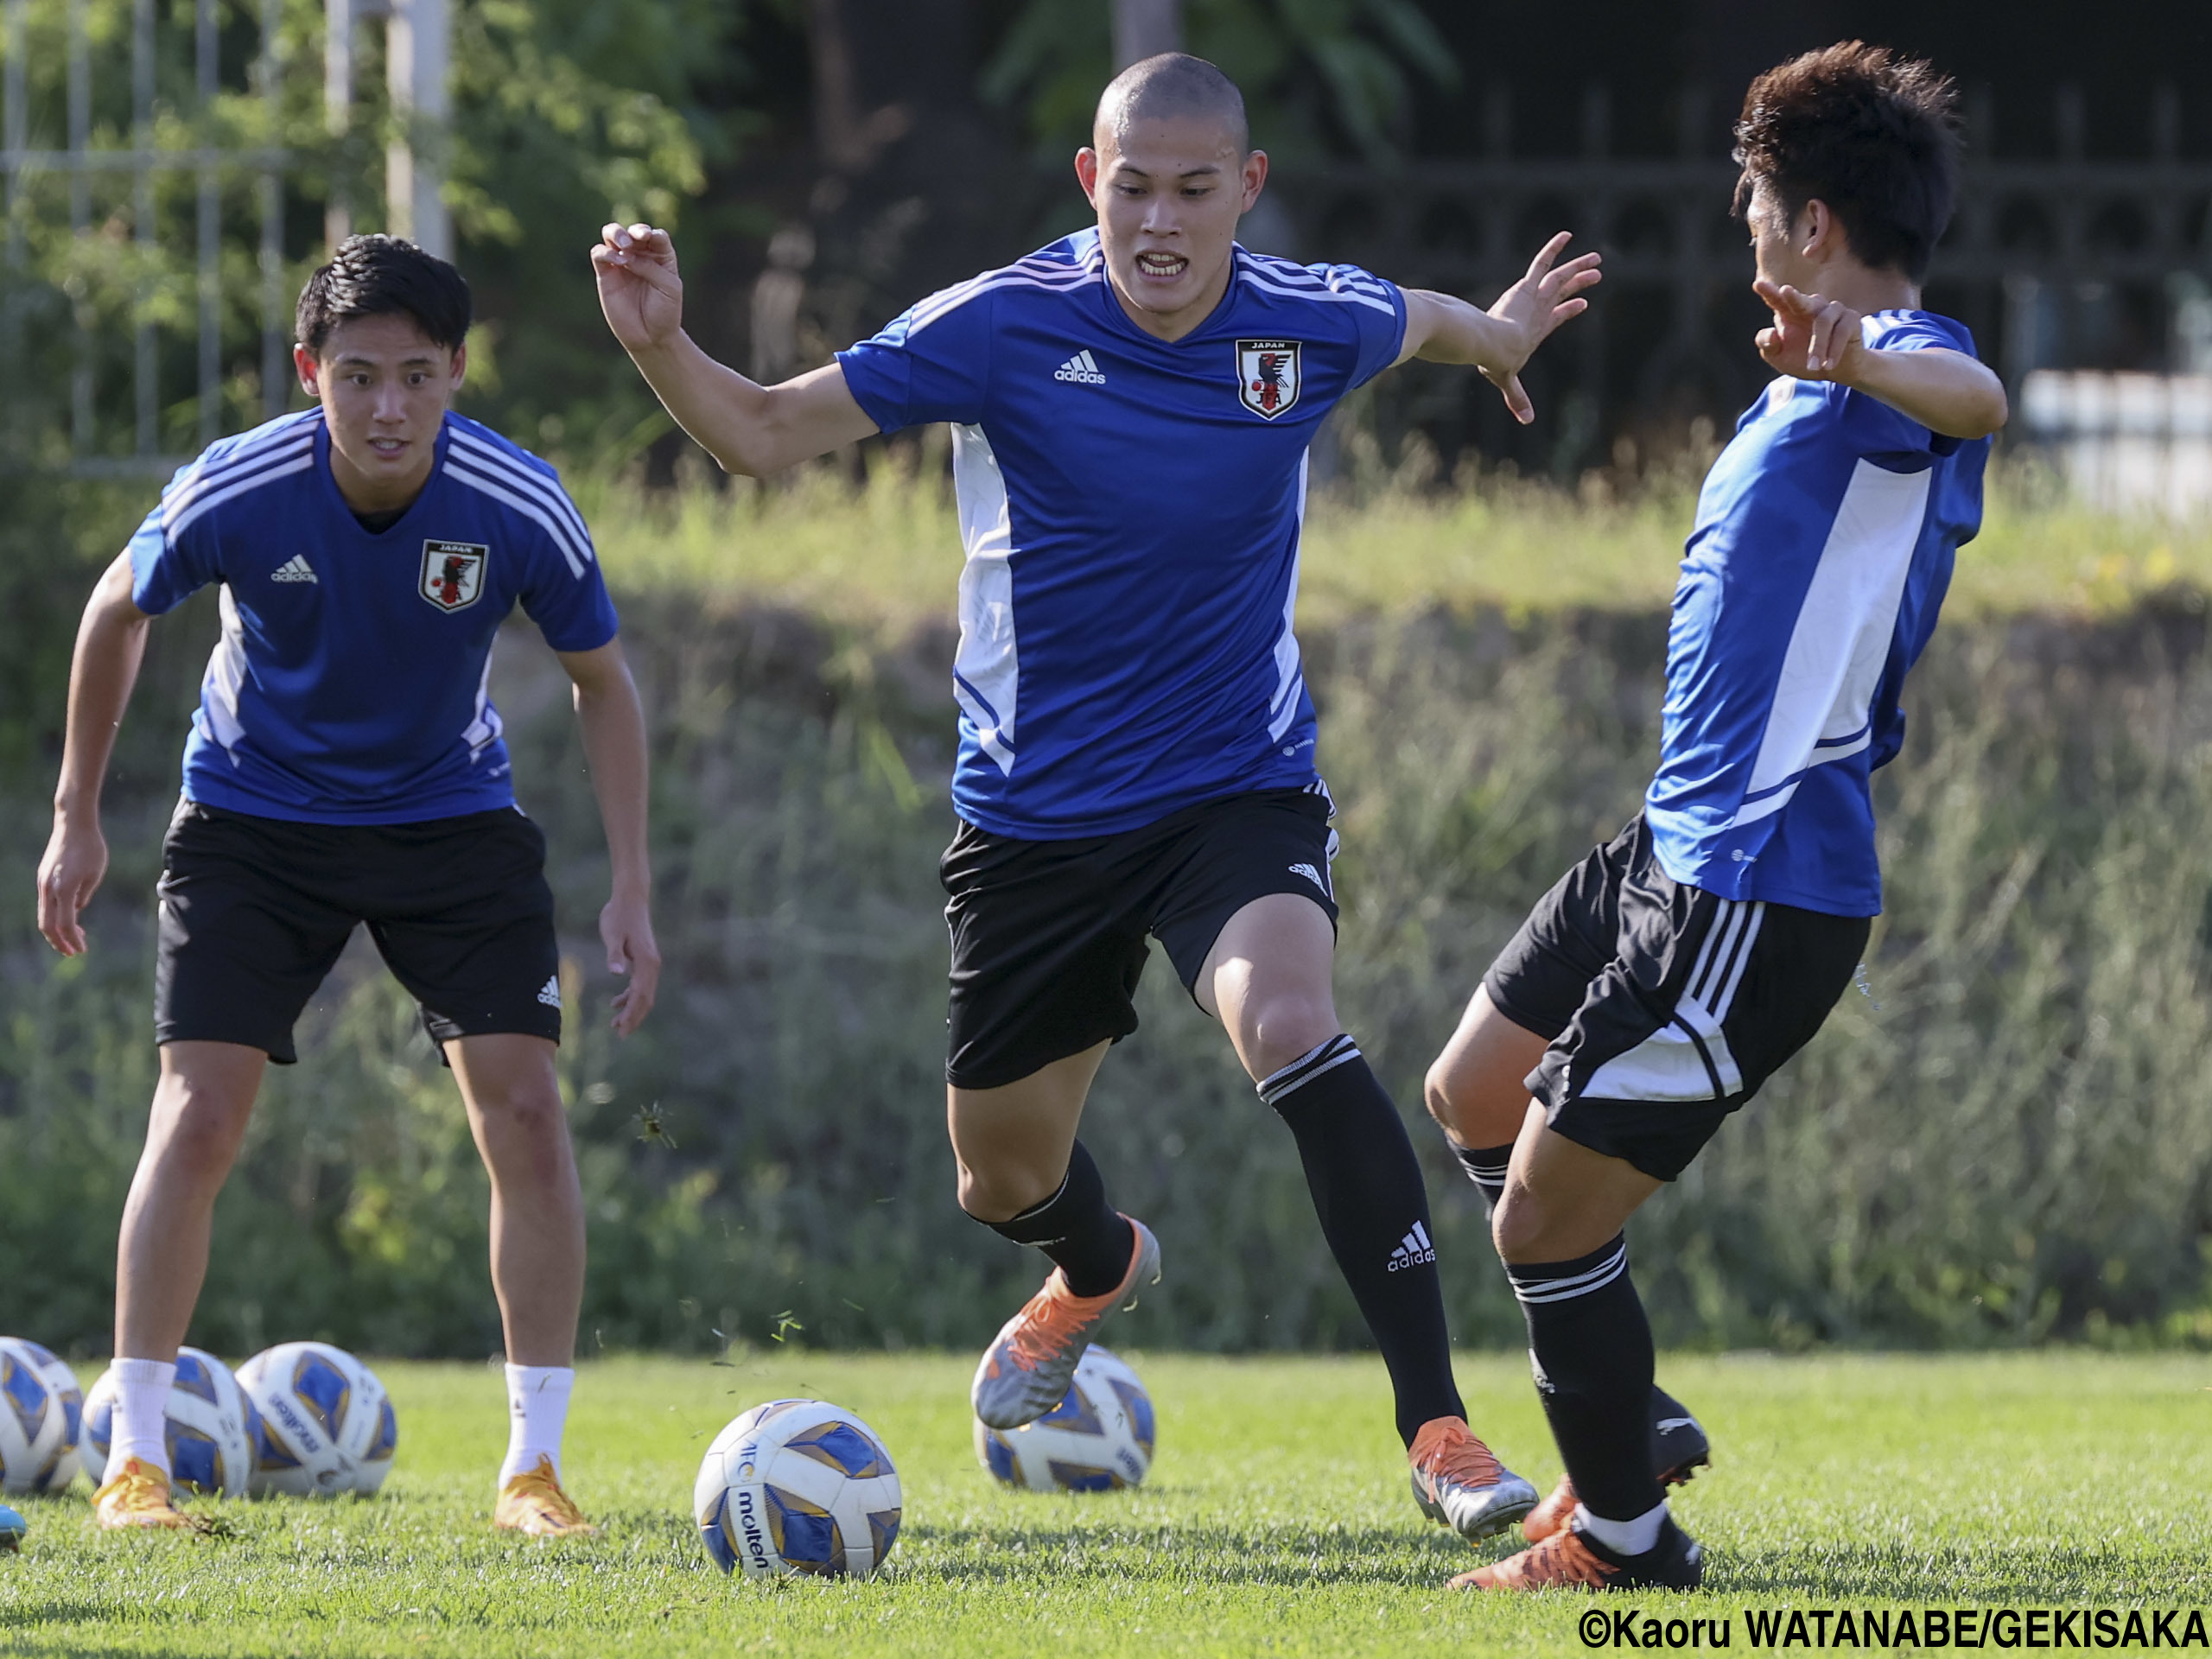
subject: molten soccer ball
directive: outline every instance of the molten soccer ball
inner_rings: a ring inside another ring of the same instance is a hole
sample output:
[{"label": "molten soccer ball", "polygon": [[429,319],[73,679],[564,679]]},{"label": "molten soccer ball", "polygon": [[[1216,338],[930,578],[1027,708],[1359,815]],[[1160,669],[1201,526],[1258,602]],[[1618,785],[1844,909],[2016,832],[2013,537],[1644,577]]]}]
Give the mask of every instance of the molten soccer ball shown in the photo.
[{"label": "molten soccer ball", "polygon": [[293,1342],[263,1351],[240,1367],[236,1380],[255,1408],[259,1423],[247,1491],[253,1496],[333,1497],[347,1492],[372,1495],[379,1489],[392,1464],[397,1437],[395,1411],[381,1382],[369,1368],[342,1349],[318,1342]]},{"label": "molten soccer ball", "polygon": [[[166,1437],[173,1483],[181,1487],[207,1495],[234,1497],[245,1495],[257,1433],[257,1413],[226,1366],[213,1356],[191,1347],[180,1347],[166,1412]],[[115,1391],[112,1369],[99,1378],[86,1399],[79,1455],[85,1472],[96,1485],[103,1480],[112,1437]]]},{"label": "molten soccer ball", "polygon": [[0,1337],[0,1490],[13,1494],[42,1492],[67,1486],[74,1477],[84,1402],[73,1374],[66,1363],[38,1344],[22,1338]]},{"label": "molten soccer ball", "polygon": [[991,1428],[978,1420],[973,1427],[976,1454],[988,1472],[1003,1484],[1038,1491],[1103,1491],[1137,1485],[1145,1478],[1154,1455],[1156,1421],[1150,1397],[1134,1370],[1109,1351],[1094,1345],[1086,1351],[1060,1404],[1032,1423],[1007,1432]]},{"label": "molten soccer ball", "polygon": [[721,1432],[704,1457],[695,1487],[694,1513],[709,1554],[725,1569],[759,1577],[795,1573],[865,1577],[880,1567],[896,1541],[903,1502],[898,1474],[879,1438],[857,1416],[823,1402],[789,1399],[766,1402],[740,1415]]}]

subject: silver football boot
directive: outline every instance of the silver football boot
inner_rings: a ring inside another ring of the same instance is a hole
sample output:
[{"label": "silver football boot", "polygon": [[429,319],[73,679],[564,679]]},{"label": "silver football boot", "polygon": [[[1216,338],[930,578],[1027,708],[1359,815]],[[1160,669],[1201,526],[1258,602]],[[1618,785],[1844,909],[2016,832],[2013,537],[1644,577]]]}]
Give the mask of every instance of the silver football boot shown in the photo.
[{"label": "silver football boot", "polygon": [[1540,1497],[1530,1482],[1506,1469],[1459,1417],[1442,1417],[1423,1425],[1408,1452],[1413,1491],[1419,1507],[1428,1518],[1451,1528],[1471,1543],[1507,1530],[1536,1506]]},{"label": "silver football boot", "polygon": [[1081,1299],[1070,1293],[1065,1274],[1056,1266],[1042,1287],[1002,1328],[981,1360],[970,1391],[976,1416],[991,1429],[1011,1430],[1035,1421],[1057,1407],[1066,1395],[1077,1367],[1102,1323],[1116,1308],[1135,1307],[1140,1286],[1160,1281],[1160,1252],[1156,1238],[1142,1223],[1127,1216],[1135,1236],[1130,1268],[1121,1284],[1105,1294]]}]

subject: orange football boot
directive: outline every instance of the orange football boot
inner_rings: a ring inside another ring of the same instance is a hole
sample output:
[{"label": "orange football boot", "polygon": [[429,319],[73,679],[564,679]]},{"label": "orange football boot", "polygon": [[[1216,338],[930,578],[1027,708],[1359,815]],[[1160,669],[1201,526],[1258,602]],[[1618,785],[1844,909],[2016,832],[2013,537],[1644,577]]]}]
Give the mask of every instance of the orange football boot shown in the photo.
[{"label": "orange football boot", "polygon": [[600,1532],[562,1488],[550,1456],[541,1455],[535,1468],[513,1476],[500,1491],[492,1522],[495,1529],[514,1530],[531,1536],[556,1538],[595,1536]]},{"label": "orange football boot", "polygon": [[194,1529],[195,1521],[172,1503],[170,1474],[135,1457],[126,1459],[119,1473],[99,1486],[93,1496],[98,1525],[103,1529],[118,1530],[133,1529]]}]

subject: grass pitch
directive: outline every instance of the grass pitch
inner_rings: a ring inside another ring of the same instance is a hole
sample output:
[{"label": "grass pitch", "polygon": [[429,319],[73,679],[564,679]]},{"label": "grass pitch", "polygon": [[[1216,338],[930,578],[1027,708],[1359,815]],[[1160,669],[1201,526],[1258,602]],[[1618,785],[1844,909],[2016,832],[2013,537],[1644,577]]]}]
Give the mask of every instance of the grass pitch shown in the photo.
[{"label": "grass pitch", "polygon": [[[24,1504],[33,1530],[21,1555],[0,1560],[0,1651],[146,1655],[927,1654],[960,1659],[1020,1655],[1576,1651],[1584,1599],[1452,1596],[1442,1581],[1476,1558],[1410,1503],[1378,1363],[1367,1358],[1238,1361],[1134,1354],[1160,1409],[1160,1460],[1141,1491],[1084,1498],[1017,1495],[995,1487],[970,1454],[964,1357],[773,1355],[734,1361],[611,1360],[584,1368],[569,1431],[569,1484],[607,1533],[581,1546],[513,1541],[487,1529],[490,1482],[505,1437],[499,1376],[485,1367],[389,1363],[380,1368],[402,1414],[399,1462],[381,1498],[214,1505],[235,1529],[229,1539],[105,1537],[92,1529],[84,1491]],[[1972,1358],[1669,1359],[1661,1373],[1711,1428],[1718,1465],[1680,1496],[1676,1510],[1711,1553],[1706,1594],[1633,1599],[1643,1611],[1732,1618],[1734,1648],[1747,1647],[1746,1610],[1912,1602],[2199,1608],[2212,1603],[2212,1367],[2198,1357],[2063,1355]],[[757,1401],[795,1393],[830,1398],[861,1413],[888,1441],[905,1482],[907,1522],[887,1570],[868,1582],[734,1582],[709,1562],[687,1515],[696,1462],[723,1421]],[[1484,1355],[1460,1363],[1472,1416],[1511,1464],[1544,1486],[1558,1470],[1521,1361]]]}]

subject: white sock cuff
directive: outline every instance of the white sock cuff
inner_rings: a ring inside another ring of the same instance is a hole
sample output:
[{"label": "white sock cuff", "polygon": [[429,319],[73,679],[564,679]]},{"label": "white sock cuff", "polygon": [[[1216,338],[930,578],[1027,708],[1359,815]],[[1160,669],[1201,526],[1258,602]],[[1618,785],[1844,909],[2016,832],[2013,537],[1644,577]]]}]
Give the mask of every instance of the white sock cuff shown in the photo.
[{"label": "white sock cuff", "polygon": [[553,1392],[565,1396],[573,1388],[575,1374],[574,1367],[544,1367],[522,1366],[510,1363],[505,1365],[505,1380],[511,1395],[517,1398],[542,1396]]},{"label": "white sock cuff", "polygon": [[1664,1501],[1643,1515],[1628,1521],[1617,1521],[1597,1516],[1584,1504],[1578,1504],[1575,1513],[1576,1525],[1618,1556],[1643,1555],[1656,1548],[1669,1510]]},{"label": "white sock cuff", "polygon": [[164,1361],[118,1357],[112,1360],[111,1368],[115,1374],[118,1388],[159,1386],[165,1392],[174,1385],[177,1367],[175,1360]]}]

